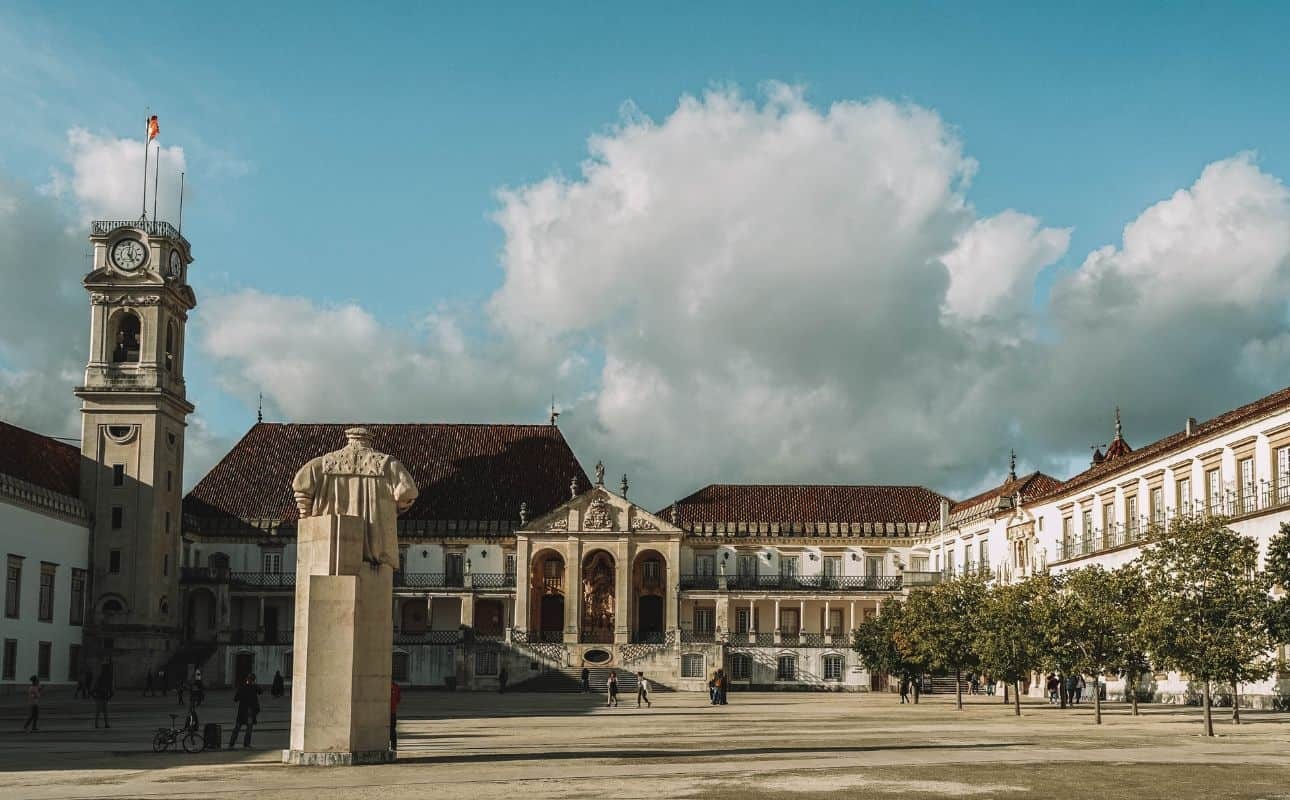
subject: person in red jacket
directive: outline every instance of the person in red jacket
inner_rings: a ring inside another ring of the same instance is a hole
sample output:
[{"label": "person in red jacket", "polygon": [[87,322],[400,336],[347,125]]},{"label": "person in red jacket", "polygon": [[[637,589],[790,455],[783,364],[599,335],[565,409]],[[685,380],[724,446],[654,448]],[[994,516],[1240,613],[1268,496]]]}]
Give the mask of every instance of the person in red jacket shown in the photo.
[{"label": "person in red jacket", "polygon": [[390,708],[390,751],[397,751],[397,709],[401,699],[401,689],[397,682],[391,681]]}]

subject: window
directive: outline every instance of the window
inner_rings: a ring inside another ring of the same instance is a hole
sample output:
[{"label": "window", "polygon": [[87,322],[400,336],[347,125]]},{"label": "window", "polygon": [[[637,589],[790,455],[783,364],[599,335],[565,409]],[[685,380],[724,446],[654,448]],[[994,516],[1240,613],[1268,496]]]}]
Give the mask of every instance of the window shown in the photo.
[{"label": "window", "polygon": [[73,568],[71,571],[69,625],[82,625],[84,620],[85,589],[86,583],[86,570]]},{"label": "window", "polygon": [[792,681],[796,680],[796,657],[792,655],[780,655],[777,660],[777,669],[776,680],[781,681]]},{"label": "window", "polygon": [[121,572],[121,551],[118,549],[114,549],[109,552],[109,573],[117,574]]},{"label": "window", "polygon": [[555,559],[547,559],[543,564],[543,574],[545,579],[559,579],[562,575],[563,563]]},{"label": "window", "polygon": [[120,506],[113,506],[111,509],[111,529],[118,530],[123,527],[123,508]]},{"label": "window", "polygon": [[1190,480],[1189,478],[1182,478],[1177,481],[1177,510],[1178,514],[1190,514],[1193,510],[1193,504]]},{"label": "window", "polygon": [[38,643],[37,676],[42,680],[49,680],[50,675],[52,644],[50,642],[42,641]]},{"label": "window", "polygon": [[642,563],[642,581],[645,586],[657,586],[661,583],[662,569],[662,565],[660,560],[651,558]]},{"label": "window", "polygon": [[392,680],[404,682],[408,681],[408,673],[409,657],[406,652],[395,651],[392,655]]},{"label": "window", "polygon": [[945,561],[945,575],[953,575],[955,570],[954,559],[954,549],[947,549],[944,555]]},{"label": "window", "polygon": [[20,614],[20,595],[21,589],[22,557],[9,555],[7,563],[7,574],[5,604],[5,616],[9,618],[18,618]]},{"label": "window", "polygon": [[1130,534],[1136,534],[1139,527],[1138,500],[1137,495],[1131,495],[1126,497],[1125,501],[1126,505],[1126,527]]},{"label": "window", "polygon": [[781,556],[780,565],[780,576],[784,578],[793,578],[797,576],[799,563],[796,555],[790,556]]},{"label": "window", "polygon": [[702,555],[696,555],[696,574],[700,576],[711,576],[715,574],[714,566],[715,562],[714,554],[704,554]]},{"label": "window", "polygon": [[1103,525],[1104,537],[1109,544],[1114,536],[1116,524],[1116,519],[1115,506],[1114,502],[1109,502],[1104,504],[1103,509]]},{"label": "window", "polygon": [[475,671],[477,675],[486,676],[494,676],[498,674],[499,670],[499,663],[498,652],[495,650],[480,650],[476,652]]},{"label": "window", "polygon": [[797,634],[800,629],[800,622],[799,609],[784,608],[780,610],[780,628],[782,633]]},{"label": "window", "polygon": [[1073,543],[1073,517],[1063,517],[1062,522],[1062,542],[1064,554],[1070,556]]},{"label": "window", "polygon": [[1206,505],[1208,513],[1213,514],[1218,514],[1222,513],[1222,494],[1221,473],[1220,469],[1207,470],[1205,477],[1206,481]]},{"label": "window", "polygon": [[825,681],[841,681],[844,664],[844,660],[842,656],[834,655],[826,655],[823,660],[823,676]]},{"label": "window", "polygon": [[507,554],[504,559],[504,574],[509,578],[511,583],[513,583],[517,570],[516,556],[513,554]]},{"label": "window", "polygon": [[167,329],[165,345],[165,368],[168,373],[174,373],[175,369],[175,360],[177,336],[177,329],[174,322],[170,321],[167,325]]},{"label": "window", "polygon": [[117,599],[108,599],[103,602],[101,608],[103,615],[112,615],[121,613],[124,610],[122,605]]},{"label": "window", "polygon": [[751,618],[750,620],[750,609],[746,608],[738,608],[735,614],[735,634],[748,634],[750,631]]},{"label": "window", "polygon": [[79,669],[81,658],[81,645],[77,644],[70,644],[69,649],[67,675],[67,680],[71,681],[75,681],[79,679]]},{"label": "window", "polygon": [[1091,541],[1093,534],[1094,527],[1093,522],[1093,513],[1091,509],[1085,509],[1082,515],[1082,534],[1086,544]]},{"label": "window", "polygon": [[169,511],[166,511],[164,517],[164,532],[169,534],[171,527],[171,515]]},{"label": "window", "polygon": [[0,679],[5,680],[14,680],[16,672],[17,650],[17,641],[13,639],[5,639],[3,645],[3,658],[2,671],[0,671]]},{"label": "window", "polygon": [[927,556],[916,556],[911,558],[911,570],[917,572],[927,572],[929,564]]},{"label": "window", "polygon": [[978,557],[979,567],[982,572],[988,572],[990,563],[988,541],[983,539],[978,543]]},{"label": "window", "polygon": [[40,578],[38,602],[38,620],[44,622],[53,622],[54,593],[54,584],[56,565],[42,562]]},{"label": "window", "polygon": [[1238,473],[1240,501],[1240,514],[1250,513],[1255,510],[1255,495],[1254,460],[1250,457],[1241,460],[1238,464]]},{"label": "window", "polygon": [[130,312],[123,312],[117,316],[116,331],[113,342],[112,361],[116,363],[138,362],[140,357],[140,337],[141,325],[138,316]]},{"label": "window", "polygon": [[841,577],[843,573],[843,564],[841,556],[826,556],[823,561],[824,575],[829,578],[834,578]]},{"label": "window", "polygon": [[751,666],[751,660],[746,654],[732,654],[730,661],[730,676],[732,680],[747,680],[750,678]]},{"label": "window", "polygon": [[880,556],[867,556],[865,560],[866,568],[866,575],[871,577],[883,575],[884,566],[883,565],[884,559]]},{"label": "window", "polygon": [[714,609],[710,607],[696,607],[694,610],[694,624],[696,632],[704,634],[712,634],[714,631]]},{"label": "window", "polygon": [[688,653],[681,656],[681,678],[701,678],[705,677],[704,666],[704,657],[702,654]]},{"label": "window", "polygon": [[1276,501],[1279,505],[1290,502],[1290,446],[1277,448],[1275,455],[1276,459],[1275,468],[1275,482],[1277,490]]},{"label": "window", "polygon": [[169,553],[163,555],[163,576],[168,576],[169,572]]},{"label": "window", "polygon": [[834,636],[841,636],[843,628],[842,617],[842,610],[838,609],[829,609],[828,632]]},{"label": "window", "polygon": [[282,552],[267,552],[263,554],[263,572],[268,573],[277,574],[281,572]]},{"label": "window", "polygon": [[112,467],[112,485],[115,487],[120,487],[124,485],[125,472],[125,468],[123,464],[114,464]]},{"label": "window", "polygon": [[463,554],[459,553],[450,553],[445,556],[445,574],[447,586],[460,586],[463,582]]},{"label": "window", "polygon": [[1151,520],[1153,525],[1163,525],[1165,518],[1165,508],[1163,496],[1163,487],[1157,486],[1150,489],[1150,510]]},{"label": "window", "polygon": [[744,578],[755,579],[758,574],[758,559],[756,555],[739,555],[737,559],[737,574],[742,579]]}]

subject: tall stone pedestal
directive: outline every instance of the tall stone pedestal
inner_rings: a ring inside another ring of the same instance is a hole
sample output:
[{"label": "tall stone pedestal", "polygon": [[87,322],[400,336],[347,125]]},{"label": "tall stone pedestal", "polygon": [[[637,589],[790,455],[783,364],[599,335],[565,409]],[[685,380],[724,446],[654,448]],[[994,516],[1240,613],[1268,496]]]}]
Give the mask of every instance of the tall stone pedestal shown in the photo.
[{"label": "tall stone pedestal", "polygon": [[283,751],[284,763],[307,765],[341,765],[391,762],[395,756],[389,749],[389,708],[391,689],[392,615],[392,569],[387,565],[373,566],[362,559],[366,521],[360,517],[326,514],[301,519],[298,530],[290,749]]}]

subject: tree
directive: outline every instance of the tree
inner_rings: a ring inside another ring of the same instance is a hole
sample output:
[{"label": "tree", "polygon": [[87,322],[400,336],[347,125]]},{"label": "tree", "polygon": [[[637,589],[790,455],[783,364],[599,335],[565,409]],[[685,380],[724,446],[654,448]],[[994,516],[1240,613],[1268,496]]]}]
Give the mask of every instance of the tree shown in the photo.
[{"label": "tree", "polygon": [[1239,723],[1239,683],[1265,677],[1273,670],[1269,653],[1273,645],[1267,627],[1270,606],[1269,585],[1265,575],[1258,571],[1258,543],[1227,528],[1222,518],[1182,519],[1163,535],[1152,540],[1139,558],[1152,595],[1143,623],[1152,654],[1162,666],[1179,670],[1202,682],[1205,735],[1213,736],[1212,691],[1215,680],[1233,684],[1234,722]]},{"label": "tree", "polygon": [[1290,642],[1290,523],[1282,523],[1278,534],[1272,538],[1269,544],[1265,565],[1266,578],[1271,586],[1278,591],[1280,596],[1269,603],[1268,620],[1269,632],[1274,641],[1282,643]]},{"label": "tree", "polygon": [[973,648],[978,655],[982,667],[1006,684],[1012,684],[1015,714],[1020,716],[1020,682],[1037,667],[1043,656],[1040,626],[1042,622],[1035,609],[1037,597],[1047,590],[1047,585],[1038,585],[1032,576],[1018,583],[996,585],[986,595],[979,611],[978,624],[974,632]]},{"label": "tree", "polygon": [[1132,696],[1134,714],[1137,715],[1136,684],[1146,666],[1146,657],[1139,631],[1139,618],[1145,605],[1146,593],[1141,571],[1133,564],[1110,573],[1099,566],[1087,567],[1064,574],[1065,626],[1075,656],[1074,669],[1094,676],[1093,698],[1096,724],[1102,724],[1100,693],[1097,683],[1099,676],[1109,673],[1123,674],[1127,694]]},{"label": "tree", "polygon": [[1041,659],[1039,665],[1045,671],[1055,672],[1059,677],[1059,700],[1061,708],[1066,708],[1068,677],[1076,672],[1081,653],[1071,635],[1071,595],[1064,590],[1064,577],[1042,572],[1031,577],[1032,599],[1032,612],[1035,617],[1035,628],[1039,636]]},{"label": "tree", "polygon": [[913,683],[915,704],[919,699],[919,682],[927,667],[914,649],[904,628],[908,620],[904,605],[899,598],[890,598],[883,603],[879,614],[862,622],[854,633],[853,647],[866,667],[872,672],[889,674],[898,676],[902,682],[909,681]]},{"label": "tree", "polygon": [[931,670],[952,672],[955,676],[956,708],[962,710],[962,672],[978,666],[974,643],[979,611],[987,591],[984,579],[976,576],[965,576],[925,589],[919,589],[910,594],[905,609],[908,616],[906,630],[913,652]]}]

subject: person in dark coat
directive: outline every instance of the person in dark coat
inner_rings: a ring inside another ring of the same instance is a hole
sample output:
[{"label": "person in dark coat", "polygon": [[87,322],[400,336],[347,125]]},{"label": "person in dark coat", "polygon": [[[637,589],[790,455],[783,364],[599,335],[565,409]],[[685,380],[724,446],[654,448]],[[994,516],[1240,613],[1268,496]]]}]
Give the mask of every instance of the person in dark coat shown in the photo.
[{"label": "person in dark coat", "polygon": [[276,671],[271,686],[271,693],[273,697],[278,698],[282,697],[285,690],[284,683],[284,679],[280,671]]},{"label": "person in dark coat", "polygon": [[245,726],[243,748],[250,748],[252,732],[259,709],[259,688],[254,684],[254,675],[248,675],[235,693],[233,699],[238,706],[236,719],[228,747],[234,747],[239,731]]},{"label": "person in dark coat", "polygon": [[584,666],[581,672],[581,677],[582,693],[590,693],[590,669]]},{"label": "person in dark coat", "polygon": [[92,697],[95,703],[95,728],[99,728],[99,720],[101,716],[104,728],[110,728],[107,711],[107,703],[112,697],[113,693],[110,673],[105,669],[100,675],[91,692]]}]

